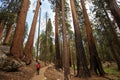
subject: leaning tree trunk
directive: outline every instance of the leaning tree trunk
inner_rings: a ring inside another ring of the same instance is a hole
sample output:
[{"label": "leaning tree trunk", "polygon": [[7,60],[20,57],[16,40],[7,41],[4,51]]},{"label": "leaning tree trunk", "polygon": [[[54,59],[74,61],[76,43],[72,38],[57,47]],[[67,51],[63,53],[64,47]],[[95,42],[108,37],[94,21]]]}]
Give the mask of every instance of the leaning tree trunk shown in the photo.
[{"label": "leaning tree trunk", "polygon": [[12,43],[10,50],[10,52],[15,58],[19,60],[22,59],[23,55],[23,44],[24,38],[25,24],[27,13],[29,7],[30,1],[28,0],[23,0],[21,9],[20,14],[19,14],[16,28]]},{"label": "leaning tree trunk", "polygon": [[87,34],[88,43],[90,56],[90,63],[91,71],[97,74],[97,72],[98,70],[99,74],[103,76],[105,73],[102,66],[100,59],[97,52],[94,40],[92,33],[92,30],[89,19],[88,14],[87,14],[85,5],[84,0],[81,0],[81,4],[83,9],[83,14],[85,21],[86,28]]},{"label": "leaning tree trunk", "polygon": [[33,47],[34,37],[36,26],[37,19],[40,6],[41,2],[40,0],[37,1],[36,9],[33,20],[31,29],[29,35],[26,45],[24,51],[25,57],[24,61],[25,61],[27,65],[31,63],[32,59],[32,53]]},{"label": "leaning tree trunk", "polygon": [[75,33],[75,38],[76,50],[77,64],[77,75],[78,77],[82,77],[87,78],[85,77],[90,77],[90,73],[87,65],[87,59],[86,58],[84,49],[82,41],[82,37],[80,31],[79,22],[78,24],[78,19],[75,6],[74,1],[75,0],[70,0],[72,13],[73,20]]},{"label": "leaning tree trunk", "polygon": [[58,1],[56,0],[56,9],[55,22],[55,41],[56,55],[56,68],[62,68],[61,58],[60,51],[59,41],[58,30],[58,13],[59,7],[58,9],[59,5],[58,7]]},{"label": "leaning tree trunk", "polygon": [[66,31],[65,18],[65,11],[64,7],[65,5],[64,4],[65,0],[62,0],[62,28],[63,32],[62,30],[63,36],[63,47],[64,61],[64,80],[69,80],[69,75],[70,71],[69,66],[69,56],[67,48],[67,42]]},{"label": "leaning tree trunk", "polygon": [[120,9],[116,2],[116,0],[105,0],[110,10],[112,15],[113,15],[116,22],[120,30]]}]

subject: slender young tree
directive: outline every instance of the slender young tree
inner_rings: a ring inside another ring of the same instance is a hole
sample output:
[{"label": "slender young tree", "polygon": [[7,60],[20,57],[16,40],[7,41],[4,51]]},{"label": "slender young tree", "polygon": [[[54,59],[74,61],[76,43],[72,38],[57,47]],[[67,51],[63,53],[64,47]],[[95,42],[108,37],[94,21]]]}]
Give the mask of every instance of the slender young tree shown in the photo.
[{"label": "slender young tree", "polygon": [[40,59],[44,61],[45,61],[46,57],[45,59],[46,55],[46,52],[45,54],[46,48],[45,49],[46,46],[45,41],[46,43],[46,37],[45,32],[42,32],[40,36]]},{"label": "slender young tree", "polygon": [[47,24],[46,31],[47,29],[47,36],[46,34],[47,38],[47,42],[48,40],[47,44],[48,50],[47,56],[46,56],[48,61],[51,62],[52,58],[51,56],[53,53],[53,44],[52,40],[54,40],[52,38],[54,34],[53,35],[52,27],[53,29],[52,25],[51,20],[49,17]]},{"label": "slender young tree", "polygon": [[83,9],[83,15],[85,20],[85,24],[87,33],[87,37],[89,49],[90,57],[90,65],[91,71],[96,73],[97,75],[97,71],[98,71],[100,75],[104,76],[105,72],[104,71],[99,57],[98,56],[97,50],[95,44],[94,38],[93,37],[92,30],[88,15],[86,9],[85,5],[84,0],[81,0],[81,4]]},{"label": "slender young tree", "polygon": [[[48,61],[49,62],[53,62],[53,56],[54,58],[53,54],[54,56],[53,45],[53,38],[52,40],[53,35],[52,26],[51,19],[49,18],[47,23],[46,30],[45,32],[47,31],[47,36],[46,33],[44,33],[41,34],[40,44],[41,42],[40,46],[41,50],[40,49],[41,53],[40,56],[41,60]],[[46,35],[47,37],[47,42],[48,40],[47,45],[48,46],[46,46],[45,42],[46,44]],[[44,47],[48,47],[47,49],[48,51],[47,52],[49,53],[46,53],[46,48]],[[44,58],[44,59],[43,60],[43,58]]]},{"label": "slender young tree", "polygon": [[83,78],[88,77],[90,77],[90,73],[88,67],[87,66],[87,62],[84,49],[82,41],[81,32],[80,34],[80,29],[78,21],[78,19],[76,11],[75,5],[73,0],[70,0],[72,13],[74,28],[75,32],[74,30],[75,34],[75,38],[76,50],[77,66],[77,76],[80,77],[85,77]]},{"label": "slender young tree", "polygon": [[30,64],[32,60],[32,51],[33,47],[34,37],[36,26],[37,19],[39,10],[41,3],[41,1],[39,0],[37,2],[36,9],[33,20],[32,24],[29,35],[26,45],[24,51],[25,59],[24,59],[26,63],[26,64]]},{"label": "slender young tree", "polygon": [[23,46],[24,36],[25,24],[27,13],[29,7],[30,1],[28,0],[23,0],[20,12],[18,18],[17,24],[15,32],[12,43],[10,50],[10,52],[15,58],[19,60],[23,58]]},{"label": "slender young tree", "polygon": [[67,48],[67,44],[66,31],[65,18],[65,11],[64,6],[65,8],[65,2],[64,4],[65,0],[62,0],[62,27],[63,41],[63,45],[64,49],[63,47],[64,60],[64,64],[63,62],[64,66],[64,80],[69,80],[69,75],[70,71],[69,66],[69,57]]},{"label": "slender young tree", "polygon": [[39,40],[40,32],[40,28],[41,16],[41,9],[40,7],[39,17],[39,21],[38,32],[38,36],[37,45],[37,49],[36,60],[40,59],[39,58],[39,53],[40,41],[39,43],[40,39]]},{"label": "slender young tree", "polygon": [[48,12],[45,13],[46,23],[46,28],[45,32],[46,36],[45,41],[46,39],[45,44],[46,49],[45,52],[45,66],[46,64],[48,51],[48,33],[47,29],[48,19]]}]

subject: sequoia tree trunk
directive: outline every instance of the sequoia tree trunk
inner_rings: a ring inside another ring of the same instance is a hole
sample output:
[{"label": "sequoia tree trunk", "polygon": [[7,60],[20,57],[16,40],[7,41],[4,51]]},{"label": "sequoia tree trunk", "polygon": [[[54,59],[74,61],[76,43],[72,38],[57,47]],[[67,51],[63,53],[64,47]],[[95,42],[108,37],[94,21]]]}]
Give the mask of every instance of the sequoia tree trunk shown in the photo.
[{"label": "sequoia tree trunk", "polygon": [[28,66],[31,62],[32,60],[32,53],[33,47],[34,37],[36,26],[38,14],[41,2],[40,0],[37,1],[36,9],[33,20],[32,24],[29,35],[27,42],[25,47],[24,52],[25,57],[24,60]]},{"label": "sequoia tree trunk", "polygon": [[78,77],[82,77],[87,78],[85,77],[90,77],[90,73],[87,65],[87,60],[85,54],[85,53],[82,41],[82,37],[80,31],[79,22],[78,24],[78,19],[75,6],[74,1],[75,0],[70,0],[72,13],[73,20],[74,26],[74,31],[75,29],[74,33],[75,31],[75,37],[76,51],[77,65],[77,75]]},{"label": "sequoia tree trunk", "polygon": [[30,1],[28,0],[23,0],[21,9],[20,14],[19,14],[16,28],[13,39],[12,44],[10,50],[11,55],[15,56],[13,57],[19,60],[23,58],[23,44],[24,38],[25,24],[27,13],[29,7]]},{"label": "sequoia tree trunk", "polygon": [[81,0],[81,4],[83,9],[83,15],[85,20],[85,24],[87,33],[87,37],[89,49],[90,57],[90,65],[91,71],[97,74],[97,70],[101,76],[104,76],[105,72],[104,71],[99,57],[98,54],[95,44],[94,39],[92,34],[92,30],[89,19],[86,9],[85,5],[84,0]]},{"label": "sequoia tree trunk", "polygon": [[70,66],[69,63],[69,56],[67,48],[67,42],[66,31],[65,18],[65,8],[64,10],[65,4],[64,5],[65,1],[66,0],[62,0],[62,27],[63,41],[63,47],[64,61],[64,80],[69,80],[70,69],[69,66]]},{"label": "sequoia tree trunk", "polygon": [[61,58],[60,51],[59,41],[58,28],[58,13],[59,7],[58,9],[59,5],[58,7],[58,1],[56,0],[56,9],[55,22],[55,41],[56,55],[56,68],[62,68]]}]

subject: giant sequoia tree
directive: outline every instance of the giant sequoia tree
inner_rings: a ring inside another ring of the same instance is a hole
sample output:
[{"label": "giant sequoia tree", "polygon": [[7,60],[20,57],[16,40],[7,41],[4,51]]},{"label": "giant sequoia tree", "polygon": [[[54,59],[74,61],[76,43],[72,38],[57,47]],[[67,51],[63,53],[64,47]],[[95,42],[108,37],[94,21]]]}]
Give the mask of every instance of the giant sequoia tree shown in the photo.
[{"label": "giant sequoia tree", "polygon": [[60,50],[59,41],[58,28],[58,17],[59,5],[57,0],[56,1],[56,7],[55,14],[56,12],[55,17],[55,42],[56,56],[56,68],[61,68],[62,66],[62,64],[61,61],[62,63],[61,59]]},{"label": "giant sequoia tree", "polygon": [[87,37],[89,49],[90,55],[90,63],[91,71],[94,72],[92,71],[96,72],[97,75],[97,69],[98,71],[100,74],[100,75],[104,75],[104,70],[103,70],[101,62],[98,56],[98,54],[96,48],[94,39],[92,34],[92,30],[89,19],[88,14],[87,14],[85,5],[84,0],[81,0],[81,4],[83,9],[83,14],[84,16],[86,29],[87,33]]},{"label": "giant sequoia tree", "polygon": [[46,46],[47,48],[46,58],[47,56],[46,60],[50,61],[49,62],[53,61],[53,57],[55,56],[52,56],[54,52],[53,51],[53,41],[52,43],[53,39],[54,38],[52,38],[54,34],[53,35],[52,27],[53,29],[52,25],[51,20],[49,17],[47,24],[46,29],[45,33],[46,31],[46,36],[47,40],[46,38],[47,44]]},{"label": "giant sequoia tree", "polygon": [[90,77],[90,75],[89,70],[87,66],[87,62],[84,49],[82,41],[81,32],[80,34],[80,29],[77,16],[76,11],[75,5],[73,0],[70,0],[72,13],[74,28],[75,32],[75,36],[76,50],[77,66],[77,76],[80,77]]},{"label": "giant sequoia tree", "polygon": [[25,57],[24,61],[25,59],[26,64],[30,64],[32,59],[32,51],[34,39],[34,37],[36,26],[37,19],[40,6],[41,2],[42,1],[38,0],[37,3],[35,12],[32,24],[31,28],[27,42],[24,50]]},{"label": "giant sequoia tree", "polygon": [[65,17],[65,8],[64,10],[65,4],[65,0],[62,0],[62,28],[63,32],[62,30],[63,38],[63,45],[64,49],[63,47],[64,60],[64,64],[63,62],[64,66],[64,80],[69,80],[69,75],[70,71],[69,66],[69,57],[67,47],[67,41],[66,34],[66,30]]},{"label": "giant sequoia tree", "polygon": [[23,58],[23,46],[24,36],[25,24],[27,13],[29,7],[30,1],[28,0],[23,0],[22,3],[21,9],[19,14],[16,28],[12,43],[10,50],[10,52],[15,58],[19,60]]}]

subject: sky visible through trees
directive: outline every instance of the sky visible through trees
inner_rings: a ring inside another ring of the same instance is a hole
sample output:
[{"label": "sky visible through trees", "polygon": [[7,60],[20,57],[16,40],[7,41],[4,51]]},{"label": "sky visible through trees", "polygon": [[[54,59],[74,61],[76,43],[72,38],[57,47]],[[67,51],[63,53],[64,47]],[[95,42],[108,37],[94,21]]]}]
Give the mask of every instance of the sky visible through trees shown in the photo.
[{"label": "sky visible through trees", "polygon": [[[50,6],[50,2],[49,4],[48,0],[40,0],[42,1],[41,10],[42,11],[41,14],[41,26],[40,24],[41,28],[41,31],[39,32],[44,31],[45,31],[46,22],[45,21],[45,14],[47,11],[48,15],[48,18],[51,18],[52,25],[54,25],[54,17],[55,13],[53,12],[52,11]],[[28,22],[28,26],[31,27],[33,17],[35,8],[36,6],[37,0],[30,0],[31,2],[30,7],[28,12],[26,21]],[[37,37],[38,29],[39,21],[37,20],[38,21],[36,27],[37,25],[36,29],[35,36],[34,40],[35,38],[34,44],[34,46],[37,39],[38,35]],[[53,29],[54,31],[54,26]],[[30,28],[29,29],[30,31]],[[28,32],[29,32],[29,31],[28,30]]]},{"label": "sky visible through trees", "polygon": [[[51,18],[51,21],[53,26],[53,30],[54,32],[55,21],[54,20],[55,16],[54,18],[55,12],[52,11],[51,6],[51,4],[47,1],[49,0],[40,0],[42,1],[41,10],[41,21],[40,25],[41,27],[41,31],[39,32],[44,31],[45,31],[45,25],[46,27],[45,20],[45,15],[46,11],[48,14],[48,18]],[[28,26],[29,28],[32,23],[33,15],[34,15],[34,11],[36,6],[37,0],[30,0],[31,2],[28,12],[26,21],[28,22]],[[92,15],[91,9],[92,11],[94,6],[90,3],[92,2],[90,2],[91,0],[87,1],[89,2],[86,2],[86,5],[87,11],[89,15],[90,21],[92,21],[95,15],[93,13]],[[34,44],[36,41],[38,36],[37,35],[38,31],[38,27],[39,23],[38,22],[40,21],[36,20],[38,21],[36,27],[37,25],[35,35],[35,39]],[[72,17],[69,17],[71,22],[72,30],[73,28]],[[70,7],[70,1],[68,0],[69,5]],[[73,15],[71,14],[70,14],[71,16]],[[30,28],[29,29],[30,31]]]}]

